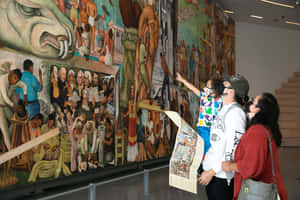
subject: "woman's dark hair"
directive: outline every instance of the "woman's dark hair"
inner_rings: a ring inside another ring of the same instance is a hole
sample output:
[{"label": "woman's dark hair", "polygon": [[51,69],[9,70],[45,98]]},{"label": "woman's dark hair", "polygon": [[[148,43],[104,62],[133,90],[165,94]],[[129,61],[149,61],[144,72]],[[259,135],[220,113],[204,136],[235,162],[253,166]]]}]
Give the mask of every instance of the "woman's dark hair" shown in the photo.
[{"label": "woman's dark hair", "polygon": [[234,97],[236,102],[245,108],[243,109],[246,110],[246,107],[249,100],[249,96],[239,97],[241,96],[235,95],[235,97]]},{"label": "woman's dark hair", "polygon": [[22,77],[22,73],[20,69],[15,69],[11,71],[17,76],[20,81]]},{"label": "woman's dark hair", "polygon": [[280,146],[282,141],[282,136],[279,127],[278,122],[280,111],[279,106],[276,99],[272,94],[268,93],[263,93],[256,106],[258,108],[260,108],[260,111],[256,114],[250,122],[250,125],[260,124],[266,127],[271,129],[272,134],[277,146]]},{"label": "woman's dark hair", "polygon": [[219,97],[223,94],[224,88],[223,80],[219,78],[213,78],[212,81],[212,89],[213,89],[216,96],[217,97]]}]

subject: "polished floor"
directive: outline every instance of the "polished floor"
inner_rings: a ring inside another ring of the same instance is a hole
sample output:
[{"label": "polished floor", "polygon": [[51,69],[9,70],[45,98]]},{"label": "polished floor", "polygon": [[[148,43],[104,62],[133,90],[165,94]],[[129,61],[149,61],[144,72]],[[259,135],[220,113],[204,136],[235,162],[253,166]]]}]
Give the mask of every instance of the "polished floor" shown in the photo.
[{"label": "polished floor", "polygon": [[[96,198],[93,200],[165,200],[179,200],[183,199],[188,200],[207,200],[204,187],[199,186],[197,195],[186,192],[168,186],[168,168],[164,168],[150,172],[149,179],[149,195],[144,197],[144,179],[143,175],[139,175],[114,182],[96,186]],[[289,200],[300,200],[300,148],[281,148],[279,151],[279,156],[281,168],[285,181],[289,195]],[[43,200],[49,199],[62,200],[89,200],[89,194],[87,189],[82,189],[84,190],[74,192],[70,194],[65,194],[59,197],[57,196],[41,198]]]}]

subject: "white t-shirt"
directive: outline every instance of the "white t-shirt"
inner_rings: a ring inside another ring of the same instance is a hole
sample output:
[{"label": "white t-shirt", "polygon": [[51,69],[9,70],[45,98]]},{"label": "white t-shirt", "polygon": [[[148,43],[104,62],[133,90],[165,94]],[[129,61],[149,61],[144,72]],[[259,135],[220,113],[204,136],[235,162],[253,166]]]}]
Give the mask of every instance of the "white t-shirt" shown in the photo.
[{"label": "white t-shirt", "polygon": [[236,147],[241,137],[245,133],[246,123],[246,115],[240,106],[236,103],[231,103],[233,104],[224,105],[213,122],[210,133],[210,140],[211,146],[208,151],[203,162],[203,169],[206,171],[212,169],[216,172],[216,177],[226,179],[232,179],[235,173],[227,173],[223,171],[221,166],[223,161],[233,160]]}]

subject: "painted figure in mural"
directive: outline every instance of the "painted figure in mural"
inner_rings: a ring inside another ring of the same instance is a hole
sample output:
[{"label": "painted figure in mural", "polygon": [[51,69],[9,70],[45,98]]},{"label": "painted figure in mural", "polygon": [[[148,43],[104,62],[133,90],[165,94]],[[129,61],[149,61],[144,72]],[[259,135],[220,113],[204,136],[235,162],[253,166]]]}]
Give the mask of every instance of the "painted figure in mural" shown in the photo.
[{"label": "painted figure in mural", "polygon": [[69,70],[68,73],[67,80],[66,91],[67,97],[71,97],[73,96],[73,92],[76,88],[75,72],[73,70]]},{"label": "painted figure in mural", "polygon": [[82,154],[83,153],[84,153],[88,159],[88,167],[91,168],[97,168],[98,161],[97,160],[97,156],[99,140],[97,137],[98,136],[98,132],[94,121],[87,121],[87,122],[84,126],[83,131],[85,136],[81,141]]},{"label": "painted figure in mural", "polygon": [[168,140],[167,135],[164,129],[164,124],[162,121],[160,124],[159,122],[159,127],[157,131],[159,133],[159,137],[157,138],[158,142],[158,145],[156,155],[159,158],[164,157],[168,155],[170,148]]},{"label": "painted figure in mural", "polygon": [[64,0],[56,0],[56,4],[60,10],[61,10],[64,14],[66,10],[65,9],[65,4]]},{"label": "painted figure in mural", "polygon": [[92,83],[90,89],[90,94],[89,101],[94,103],[95,105],[95,107],[99,108],[101,99],[100,98],[100,94],[99,96],[100,90],[99,77],[98,73],[93,73],[92,78]]},{"label": "painted figure in mural", "polygon": [[100,114],[100,110],[98,109],[99,108],[95,109],[95,117],[94,121],[96,122],[96,126],[98,133],[97,132],[97,137],[99,141],[98,144],[98,166],[100,167],[104,167],[104,155],[103,146],[103,142],[105,135],[105,120],[106,118]]},{"label": "painted figure in mural", "polygon": [[76,89],[74,90],[73,91],[72,96],[68,97],[68,101],[66,101],[67,106],[66,108],[70,111],[72,116],[77,116],[78,112],[78,104],[80,101],[81,100]]},{"label": "painted figure in mural", "polygon": [[136,113],[137,115],[136,109],[136,105],[134,101],[134,88],[132,84],[131,89],[131,97],[129,102],[128,103],[128,112],[123,115],[123,118],[129,117],[128,124],[128,146],[127,161],[130,162],[134,162],[138,153],[137,139],[136,124]]},{"label": "painted figure in mural", "polygon": [[87,8],[88,22],[89,23],[91,28],[90,31],[90,45],[91,53],[92,53],[96,52],[95,45],[95,22],[97,15],[97,7],[93,0],[88,0],[87,4]]},{"label": "painted figure in mural", "polygon": [[76,29],[79,27],[79,15],[78,11],[79,5],[79,0],[69,0],[69,4],[71,5],[70,14],[70,18],[73,23],[74,24]]},{"label": "painted figure in mural", "polygon": [[104,158],[104,162],[110,164],[111,164],[115,161],[113,160],[114,158],[114,139],[112,127],[111,121],[108,117],[105,121],[105,135],[104,139],[102,143],[103,144]]},{"label": "painted figure in mural", "polygon": [[[66,59],[74,55],[76,39],[74,26],[70,20],[56,5],[56,1],[28,0],[19,1],[15,0],[2,0],[0,4],[0,11],[1,15],[0,22],[2,28],[0,31],[0,41],[4,46],[24,52],[30,53],[43,58]],[[61,6],[64,6],[64,0],[59,0]]]},{"label": "painted figure in mural", "polygon": [[88,95],[89,93],[87,89],[84,89],[83,92],[82,101],[81,105],[79,109],[79,112],[85,114],[87,119],[88,120],[92,120],[93,116],[93,112],[94,112],[92,103],[89,102],[89,95]]},{"label": "painted figure in mural", "polygon": [[139,68],[140,70],[138,80],[139,78],[138,83],[139,81],[137,89],[138,93],[142,85],[142,83],[144,83],[147,89],[147,93],[150,97],[151,86],[149,84],[149,79],[146,67],[146,61],[147,55],[146,48],[144,42],[146,39],[146,35],[145,33],[145,37],[141,37],[140,41],[139,52]]},{"label": "painted figure in mural", "polygon": [[[33,166],[28,179],[28,182],[36,182],[37,177],[42,178],[50,178],[52,177],[57,178],[60,174],[62,170],[65,176],[72,175],[69,169],[64,162],[63,158],[65,154],[64,153],[63,148],[60,148],[61,142],[60,136],[52,137],[52,138],[41,144],[40,152],[39,154],[37,148],[33,149],[34,153],[33,155],[35,163]],[[56,127],[55,121],[56,119],[55,113],[51,113],[48,117],[47,124],[45,124],[39,129],[43,117],[39,114],[32,120],[30,128],[32,129],[31,131],[34,135],[38,135],[38,133],[33,133],[39,131],[44,134]],[[59,106],[56,107],[60,108]]]},{"label": "painted figure in mural", "polygon": [[30,138],[31,140],[41,135],[41,126],[43,122],[43,118],[42,114],[39,113],[35,115],[29,122],[29,128]]},{"label": "painted figure in mural", "polygon": [[65,104],[64,104],[66,97],[66,89],[65,91],[66,83],[67,71],[65,67],[61,67],[59,71],[58,85],[59,91],[59,97],[55,100],[57,100],[56,102],[61,108],[62,109],[64,108]]},{"label": "painted figure in mural", "polygon": [[84,24],[86,25],[84,27],[80,27],[79,30],[79,34],[81,38],[82,42],[82,46],[80,46],[78,50],[79,50],[79,54],[82,56],[85,56],[87,61],[89,60],[90,48],[91,41],[90,38],[90,27],[92,27],[88,24]]},{"label": "painted figure in mural", "polygon": [[[44,143],[43,144],[43,148],[44,152],[41,160],[45,160],[49,161],[54,160],[58,160],[59,152],[59,140],[58,136],[57,136],[48,140]],[[55,113],[51,113],[48,117],[47,122],[46,124],[42,125],[41,129],[41,133],[44,134],[55,128]]]},{"label": "painted figure in mural", "polygon": [[[161,66],[163,70],[164,74],[163,85],[162,83],[161,98],[161,107],[165,107],[163,106],[168,105],[168,102],[171,101],[170,92],[170,86],[169,82],[170,78],[174,80],[174,77],[172,73],[170,72],[169,67],[166,60],[165,55],[161,52],[160,54]],[[167,96],[166,98],[165,91],[167,91]]]},{"label": "painted figure in mural", "polygon": [[106,35],[105,33],[105,38],[103,46],[100,52],[99,61],[107,65],[111,65],[113,64],[114,52],[114,47],[113,32],[111,28]]},{"label": "painted figure in mural", "polygon": [[180,72],[183,76],[184,77],[186,78],[187,77],[186,68],[186,46],[184,41],[182,40],[180,43],[179,52],[180,50],[179,54],[180,64]]},{"label": "painted figure in mural", "polygon": [[77,161],[79,154],[81,141],[85,136],[82,130],[83,130],[83,125],[85,120],[85,116],[83,115],[79,115],[75,120],[73,124],[72,131],[71,133],[70,131],[70,137],[72,145],[71,148],[71,171],[73,172],[77,170]]},{"label": "painted figure in mural", "polygon": [[77,88],[80,99],[82,96],[82,92],[84,88],[84,86],[83,79],[84,75],[82,70],[80,70],[77,75]]},{"label": "painted figure in mural", "polygon": [[155,135],[155,145],[157,150],[156,153],[156,157],[162,157],[166,156],[167,153],[164,147],[163,142],[161,135],[163,136],[164,132],[163,122],[162,124],[162,122],[157,124],[157,127]]},{"label": "painted figure in mural", "polygon": [[99,29],[97,32],[98,32],[98,36],[97,41],[99,49],[100,51],[103,48],[106,34],[107,34],[108,28],[108,24],[106,20],[106,16],[104,12],[100,20]]},{"label": "painted figure in mural", "polygon": [[138,31],[139,17],[141,13],[141,8],[137,1],[129,0],[120,0],[119,3],[120,12],[122,17],[125,28],[124,54],[123,65],[122,75],[121,79],[122,81],[120,91],[120,106],[124,108],[128,107],[128,102],[130,98],[130,88],[134,83],[135,64],[136,58],[136,48],[138,37]]},{"label": "painted figure in mural", "polygon": [[88,90],[89,92],[91,81],[92,83],[92,76],[90,71],[85,71],[84,74],[84,89]]},{"label": "painted figure in mural", "polygon": [[[40,114],[36,114],[29,122],[29,128],[30,140],[31,140],[37,137],[41,136],[41,128],[43,121],[43,115],[39,113]],[[33,148],[32,151],[34,153],[33,158],[35,162],[40,161],[42,158],[42,156],[40,156],[41,148],[41,144],[37,145],[39,146]]]},{"label": "painted figure in mural", "polygon": [[56,117],[55,121],[56,125],[59,129],[61,133],[67,133],[67,124],[66,124],[64,112],[62,112],[62,110],[60,106],[56,103],[54,103],[53,106],[56,113]]},{"label": "painted figure in mural", "polygon": [[138,154],[136,160],[137,162],[141,162],[147,160],[147,153],[145,147],[145,128],[143,126],[141,117],[142,113],[142,112],[140,109],[137,113],[137,134],[138,150]]},{"label": "painted figure in mural", "polygon": [[151,111],[148,111],[148,120],[146,126],[146,135],[145,133],[146,140],[145,145],[146,143],[146,147],[148,158],[151,159],[155,157],[156,157],[155,147],[154,146],[155,142],[154,133],[154,126],[153,119]]},{"label": "painted figure in mural", "polygon": [[[22,81],[26,84],[27,88],[27,97],[28,105],[26,106],[26,110],[29,115],[29,119],[31,120],[36,114],[40,113],[40,104],[38,98],[38,92],[41,92],[43,89],[43,87],[42,72],[40,68],[39,71],[39,81],[33,74],[34,70],[33,66],[34,66],[33,62],[28,59],[24,61],[23,66],[24,71],[22,74],[21,82]],[[17,93],[19,94],[19,98],[24,101],[24,93],[22,88],[17,88]]]},{"label": "painted figure in mural", "polygon": [[[140,45],[141,37],[147,38],[143,41],[146,48],[146,56],[147,54],[146,61],[146,68],[148,77],[148,81],[151,88],[153,66],[159,39],[159,20],[157,15],[156,14],[153,6],[147,5],[143,10],[140,17],[139,22],[139,26],[138,41],[136,53],[136,58],[135,81],[135,88],[138,88],[140,72],[139,57],[140,50]],[[138,102],[144,99],[149,99],[150,95],[148,94],[149,90],[143,81],[139,91],[135,90],[135,102]]]},{"label": "painted figure in mural", "polygon": [[27,86],[21,81],[20,80],[22,76],[22,72],[18,69],[14,69],[16,70],[13,70],[8,73],[0,75],[0,123],[0,127],[4,141],[7,150],[10,150],[11,148],[9,129],[8,125],[10,120],[11,120],[12,114],[9,108],[9,107],[14,109],[13,110],[18,112],[22,110],[21,106],[15,103],[10,99],[8,91],[9,87],[15,86],[19,88],[20,86],[23,89],[25,98],[26,100],[27,92]]},{"label": "painted figure in mural", "polygon": [[[81,33],[85,28],[85,27],[88,23],[88,17],[86,9],[86,4],[83,4],[80,8],[80,25],[77,29],[77,35],[79,43],[79,46],[77,47],[81,47],[82,45],[82,41],[83,43],[82,39],[80,31]],[[83,1],[81,0],[81,4]]]},{"label": "painted figure in mural", "polygon": [[52,68],[51,76],[50,80],[51,84],[50,89],[51,91],[50,92],[51,102],[56,102],[59,97],[60,93],[59,95],[58,80],[58,70],[56,66],[54,65]]}]

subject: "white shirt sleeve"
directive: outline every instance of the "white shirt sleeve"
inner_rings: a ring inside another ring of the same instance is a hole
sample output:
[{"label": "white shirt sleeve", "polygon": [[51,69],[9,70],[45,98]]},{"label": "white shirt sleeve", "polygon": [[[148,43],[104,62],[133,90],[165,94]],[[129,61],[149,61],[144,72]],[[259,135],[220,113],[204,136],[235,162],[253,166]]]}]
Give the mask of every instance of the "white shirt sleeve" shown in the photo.
[{"label": "white shirt sleeve", "polygon": [[27,86],[23,81],[19,81],[16,83],[16,87],[18,88],[22,88],[23,90],[24,95],[27,95]]},{"label": "white shirt sleeve", "polygon": [[8,86],[9,85],[5,84],[5,80],[4,79],[8,77],[6,76],[1,76],[0,81],[0,90],[2,97],[4,101],[4,103],[8,104],[9,106],[13,107],[14,104],[13,103],[9,98],[8,96],[8,92],[7,90]]},{"label": "white shirt sleeve", "polygon": [[246,115],[244,111],[240,108],[235,108],[230,111],[229,112],[225,120],[225,124],[226,130],[225,128],[226,136],[225,159],[226,161],[235,159],[234,158],[234,156],[235,150],[240,140],[240,139],[245,132],[246,124]]}]

